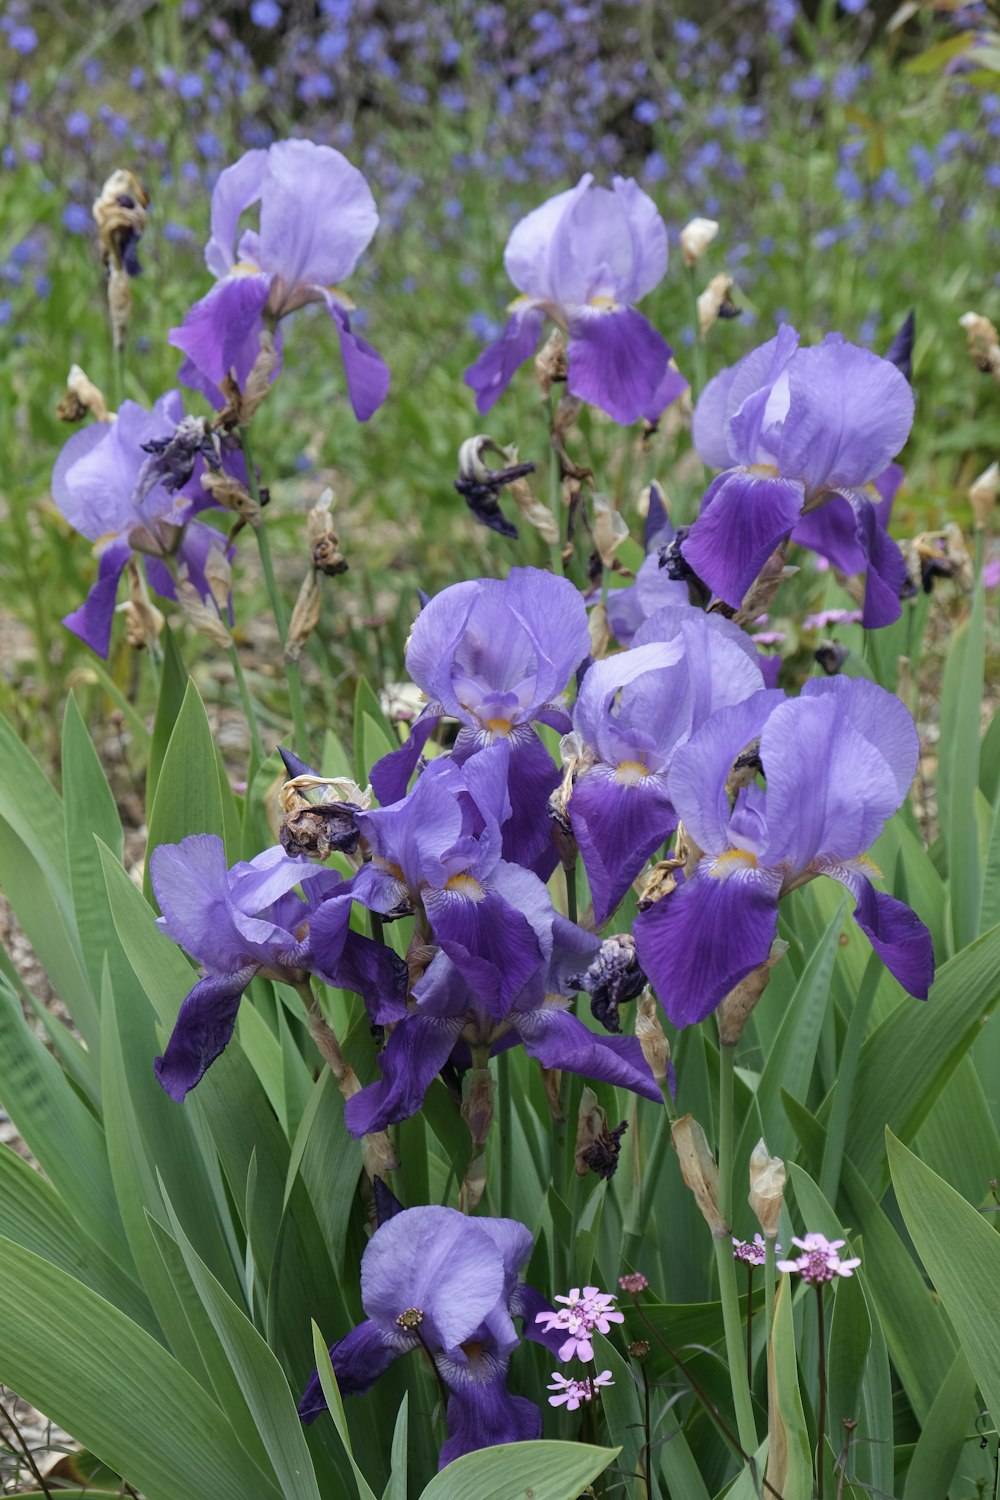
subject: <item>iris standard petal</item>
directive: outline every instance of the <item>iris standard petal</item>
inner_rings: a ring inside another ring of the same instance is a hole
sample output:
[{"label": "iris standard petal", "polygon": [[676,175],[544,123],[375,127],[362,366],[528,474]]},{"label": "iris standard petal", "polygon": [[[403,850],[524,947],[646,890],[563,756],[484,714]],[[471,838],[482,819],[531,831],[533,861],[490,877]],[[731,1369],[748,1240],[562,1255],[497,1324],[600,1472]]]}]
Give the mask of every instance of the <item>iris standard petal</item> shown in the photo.
[{"label": "iris standard petal", "polygon": [[655,397],[663,381],[672,352],[662,337],[640,313],[628,306],[619,305],[609,308],[577,306],[570,309],[568,321],[569,334],[567,387],[573,395],[600,408],[622,425],[630,425],[646,415],[655,405]]},{"label": "iris standard petal", "polygon": [[505,1276],[502,1257],[490,1238],[470,1219],[455,1210],[439,1206],[413,1207],[391,1218],[377,1230],[364,1251],[361,1269],[361,1296],[365,1312],[389,1332],[397,1328],[399,1315],[410,1308],[422,1312],[421,1334],[431,1351],[455,1349],[472,1337],[503,1293]]},{"label": "iris standard petal", "polygon": [[900,802],[896,778],[881,749],[851,724],[841,694],[825,694],[789,700],[774,711],[761,732],[760,755],[767,783],[766,802],[767,846],[760,856],[770,866],[783,865],[792,877],[807,870],[816,859],[849,860],[869,849]]},{"label": "iris standard petal", "polygon": [[729,471],[716,479],[704,498],[701,512],[681,546],[682,556],[699,577],[728,604],[737,609],[767,559],[791,531],[801,514],[805,492],[797,481],[781,478],[775,473],[742,468]]},{"label": "iris standard petal", "polygon": [[799,333],[789,325],[781,325],[775,338],[749,353],[735,367],[729,390],[725,428],[726,441],[735,462],[741,465],[751,465],[772,459],[788,409],[788,370],[798,347]]},{"label": "iris standard petal", "polygon": [[233,369],[240,384],[244,384],[258,353],[263,311],[271,288],[272,276],[265,274],[227,275],[190,309],[181,326],[170,330],[168,341],[184,353],[207,379],[218,386]]},{"label": "iris standard petal", "polygon": [[121,574],[132,553],[127,541],[115,541],[103,548],[99,557],[98,576],[83,605],[63,618],[62,624],[81,639],[101,657],[107,657],[118,589]]},{"label": "iris standard petal", "polygon": [[841,710],[857,730],[881,752],[894,777],[899,806],[905,800],[916,772],[919,755],[919,735],[912,717],[905,706],[896,696],[872,682],[842,677],[809,679],[802,687],[802,698],[831,696],[836,699]]},{"label": "iris standard petal", "polygon": [[504,253],[504,265],[511,282],[526,296],[544,301],[556,301],[555,288],[563,252],[562,245],[566,235],[563,224],[570,222],[573,208],[587,193],[593,181],[593,174],[585,173],[575,187],[554,196],[522,218],[511,232]]},{"label": "iris standard petal", "polygon": [[198,1084],[205,1072],[226,1047],[232,1036],[242,995],[260,966],[252,963],[233,973],[209,975],[197,983],[182,1004],[165,1052],[154,1060],[154,1069],[159,1082],[170,1097],[179,1102]]},{"label": "iris standard petal", "polygon": [[378,228],[376,204],[363,174],[335,149],[297,138],[274,143],[267,152],[267,168],[261,198],[259,246],[262,266],[279,274],[288,287],[302,284],[324,286],[349,276]]},{"label": "iris standard petal", "polygon": [[789,365],[789,408],[782,432],[778,464],[783,474],[802,478],[810,494],[825,488],[860,487],[878,475],[903,447],[913,422],[914,396],[905,376],[890,362],[835,335],[828,335],[821,345],[799,350]]},{"label": "iris standard petal", "polygon": [[516,306],[500,337],[488,345],[465,372],[464,381],[476,394],[476,408],[481,415],[487,413],[506,389],[519,367],[535,353],[545,318],[545,311],[535,303],[529,302],[523,306]]},{"label": "iris standard petal", "polygon": [[462,1031],[465,1016],[456,1018],[411,1014],[395,1024],[378,1059],[382,1075],[380,1080],[365,1087],[346,1102],[344,1116],[347,1129],[356,1138],[385,1129],[389,1125],[411,1117],[422,1107],[426,1091],[448,1059]]},{"label": "iris standard petal", "polygon": [[701,849],[714,854],[722,853],[730,844],[730,803],[726,788],[727,779],[736,757],[758,738],[770,715],[786,701],[784,693],[775,689],[764,689],[742,702],[719,710],[676,752],[668,772],[668,789],[672,801],[689,834]]},{"label": "iris standard petal", "polygon": [[262,149],[247,151],[235,164],[225,168],[219,175],[211,196],[211,236],[205,250],[205,260],[208,268],[217,279],[227,276],[235,264],[234,248],[241,214],[259,199],[266,171],[268,152]]},{"label": "iris standard petal", "polygon": [[730,392],[740,366],[730,366],[709,380],[698,399],[692,418],[692,439],[698,455],[708,467],[722,470],[733,467],[737,462],[729,447],[726,426],[729,409]]},{"label": "iris standard petal", "polygon": [[926,999],[934,977],[935,963],[932,938],[926,926],[908,906],[895,898],[875,890],[867,876],[857,867],[830,864],[821,871],[848,887],[855,899],[854,919],[886,966],[907,992],[917,998]]},{"label": "iris standard petal", "polygon": [[639,961],[673,1025],[680,1027],[698,1022],[713,1011],[742,978],[767,959],[777,928],[780,879],[755,867],[750,858],[739,856],[728,861],[720,874],[709,873],[707,859],[690,880],[637,916],[633,927]]},{"label": "iris standard petal", "polygon": [[640,1045],[634,1037],[598,1035],[567,1011],[551,1006],[541,1006],[535,1009],[512,1011],[509,1017],[522,1039],[528,1054],[546,1068],[570,1071],[591,1079],[623,1087],[649,1098],[660,1101],[660,1091],[644,1058]]},{"label": "iris standard petal", "polygon": [[390,371],[384,360],[370,344],[351,329],[348,313],[336,298],[326,293],[325,304],[338,335],[349,398],[358,421],[365,422],[377,411],[387,396],[390,385]]}]

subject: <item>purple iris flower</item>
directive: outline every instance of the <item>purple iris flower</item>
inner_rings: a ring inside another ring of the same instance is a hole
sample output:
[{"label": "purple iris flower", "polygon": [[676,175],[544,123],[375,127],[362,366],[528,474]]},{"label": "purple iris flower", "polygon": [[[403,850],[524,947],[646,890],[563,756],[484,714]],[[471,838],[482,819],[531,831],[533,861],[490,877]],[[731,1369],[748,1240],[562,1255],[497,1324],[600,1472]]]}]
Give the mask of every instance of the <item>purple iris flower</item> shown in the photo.
[{"label": "purple iris flower", "polygon": [[649,858],[676,828],[677,818],[668,790],[668,771],[675,752],[715,711],[748,698],[765,687],[755,649],[741,630],[719,614],[709,615],[689,607],[661,609],[640,627],[632,649],[592,664],[583,680],[573,714],[574,734],[564,741],[564,753],[575,754],[579,766],[566,809],[584,861],[593,896],[595,923],[603,924]]},{"label": "purple iris flower", "polygon": [[452,585],[430,600],[417,618],[406,651],[407,672],[431,700],[411,726],[410,736],[401,749],[382,758],[370,771],[375,794],[383,804],[400,801],[430,733],[445,713],[462,724],[451,757],[461,765],[485,747],[501,746],[509,768],[508,783],[512,815],[504,828],[504,857],[526,865],[545,858],[552,844],[546,804],[559,779],[558,770],[532,726],[536,720],[565,732],[570,728],[570,717],[557,701],[578,666],[590,652],[586,610],[578,590],[567,580],[535,568],[514,568],[505,580],[479,579]]},{"label": "purple iris flower", "polygon": [[869,629],[898,619],[907,575],[901,552],[886,532],[872,501],[878,497],[872,486],[905,442],[912,423],[914,402],[906,376],[892,363],[831,333],[818,347],[799,348],[796,330],[783,325],[776,337],[709,382],[698,403],[692,427],[696,446],[705,463],[724,470],[707,489],[699,516],[680,548],[687,563],[727,604],[738,607],[767,558],[787,536],[832,556],[836,550],[850,572],[867,574],[863,624]]},{"label": "purple iris flower", "polygon": [[[400,1003],[395,1009],[372,1002],[373,1011],[384,1020],[402,1012],[401,964],[389,950],[349,931],[351,886],[337,872],[289,856],[278,846],[227,870],[224,847],[217,835],[190,835],[179,844],[157,846],[151,857],[149,874],[162,914],[157,925],[208,970],[184,1000],[164,1055],[153,1064],[164,1091],[180,1102],[231,1040],[242,995],[256,974],[295,986],[306,982],[311,970],[332,984],[364,991],[369,998],[400,983]],[[306,897],[294,893],[299,884]]]},{"label": "purple iris flower", "polygon": [[[497,1444],[540,1437],[543,1416],[537,1404],[506,1390],[509,1357],[520,1341],[512,1319],[522,1318],[524,1336],[548,1344],[550,1339],[534,1326],[538,1311],[551,1310],[551,1305],[518,1277],[533,1251],[533,1237],[521,1223],[507,1219],[468,1216],[441,1205],[399,1210],[380,1224],[364,1251],[361,1266],[361,1300],[367,1319],[331,1348],[330,1357],[342,1396],[366,1392],[397,1358],[421,1347],[429,1354],[449,1395],[446,1414],[449,1435],[440,1452],[439,1468],[466,1453]],[[327,1407],[317,1373],[313,1373],[299,1404],[300,1418],[309,1423]]]},{"label": "purple iris flower", "polygon": [[68,523],[94,543],[99,562],[99,575],[84,604],[62,621],[100,656],[107,656],[119,579],[134,551],[144,554],[149,582],[160,596],[176,598],[175,584],[165,558],[187,567],[188,576],[206,603],[213,598],[204,571],[212,547],[228,552],[228,540],[219,532],[190,518],[211,502],[197,483],[205,463],[198,457],[190,482],[176,489],[161,481],[150,483],[150,456],[143,445],[172,437],[183,416],[180,394],[173,390],[160,398],[150,412],[132,401],[124,401],[113,423],[95,423],[74,433],[65,444],[53,469],[52,492],[56,505]]},{"label": "purple iris flower", "polygon": [[658,285],[667,268],[667,233],[655,204],[632,179],[613,178],[611,190],[595,186],[588,172],[573,189],[560,193],[524,217],[512,230],[503,257],[508,276],[522,294],[511,306],[512,315],[500,339],[488,346],[466,373],[466,383],[476,392],[478,412],[486,413],[506,389],[518,367],[534,353],[547,315],[568,333],[568,391],[604,410],[616,421],[628,425],[643,417],[653,421],[687,386],[687,381],[669,364],[673,351],[633,305]]},{"label": "purple iris flower", "polygon": [[[172,330],[169,340],[187,356],[180,379],[218,402],[218,387],[231,371],[242,388],[258,355],[262,331],[306,304],[317,303],[326,307],[338,336],[350,400],[358,421],[368,420],[384,400],[389,388],[389,370],[374,349],[350,328],[350,300],[333,285],[351,274],[375,232],[379,220],[373,197],[363,174],[336,150],[304,140],[284,140],[264,149],[251,150],[219,175],[211,200],[211,236],[205,251],[206,266],[218,278],[215,287],[190,310],[180,328]],[[245,230],[236,242],[241,214],[260,202],[259,231]]]},{"label": "purple iris flower", "polygon": [[841,881],[855,898],[854,918],[884,963],[911,995],[925,999],[934,973],[933,947],[926,927],[904,903],[874,889],[869,877],[879,873],[865,854],[907,795],[917,763],[919,740],[910,714],[895,696],[868,681],[838,677],[808,681],[796,700],[769,689],[714,715],[675,755],[668,779],[669,793],[688,836],[701,855],[693,872],[677,889],[637,917],[634,928],[639,960],[675,1026],[702,1020],[753,969],[766,960],[777,929],[779,897],[819,875]]}]

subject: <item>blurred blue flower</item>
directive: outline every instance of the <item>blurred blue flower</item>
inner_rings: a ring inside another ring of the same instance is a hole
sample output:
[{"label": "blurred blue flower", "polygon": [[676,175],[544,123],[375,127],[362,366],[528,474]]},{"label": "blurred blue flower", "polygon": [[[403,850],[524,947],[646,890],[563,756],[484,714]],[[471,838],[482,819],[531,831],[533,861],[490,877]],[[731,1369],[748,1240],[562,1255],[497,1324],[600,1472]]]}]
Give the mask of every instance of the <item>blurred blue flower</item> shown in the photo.
[{"label": "blurred blue flower", "polygon": [[65,130],[67,135],[74,138],[81,138],[88,134],[90,126],[90,118],[86,113],[80,110],[75,110],[68,115],[65,122]]},{"label": "blurred blue flower", "polygon": [[8,34],[8,44],[12,50],[26,56],[34,52],[38,44],[37,34],[32,26],[26,25],[20,25],[13,28]]},{"label": "blurred blue flower", "polygon": [[280,24],[282,17],[282,11],[280,5],[274,0],[252,0],[249,11],[252,22],[257,26],[263,29],[273,29]]},{"label": "blurred blue flower", "polygon": [[69,203],[63,211],[61,218],[63,226],[70,232],[79,234],[86,233],[93,228],[93,220],[90,210],[82,204],[76,203]]}]

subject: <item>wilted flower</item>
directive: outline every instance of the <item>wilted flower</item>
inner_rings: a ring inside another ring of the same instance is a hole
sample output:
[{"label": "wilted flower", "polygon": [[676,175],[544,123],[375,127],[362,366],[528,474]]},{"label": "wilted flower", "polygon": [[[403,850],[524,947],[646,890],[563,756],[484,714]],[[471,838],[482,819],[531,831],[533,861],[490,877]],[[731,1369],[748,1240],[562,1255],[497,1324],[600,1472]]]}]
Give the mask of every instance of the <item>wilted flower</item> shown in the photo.
[{"label": "wilted flower", "polygon": [[[163,480],[156,467],[158,457],[149,455],[148,446],[171,442],[183,417],[179,393],[172,391],[160,398],[150,412],[131,401],[124,401],[116,418],[109,423],[99,422],[76,431],[63,446],[52,475],[52,497],[67,522],[93,542],[99,561],[98,577],[84,605],[62,621],[100,656],[107,656],[119,580],[126,564],[135,552],[143,554],[149,584],[163,597],[176,598],[176,584],[167,559],[186,569],[187,578],[204,601],[212,603],[212,591],[204,567],[213,546],[225,553],[229,544],[221,533],[190,518],[210,502],[193,479],[187,488]],[[192,472],[196,477],[204,459],[199,452],[192,459]]]},{"label": "wilted flower", "polygon": [[[506,518],[500,506],[500,494],[504,487],[525,478],[536,470],[533,462],[516,462],[516,450],[503,449],[486,434],[480,434],[463,442],[459,451],[459,478],[454,483],[454,487],[463,497],[477,521],[502,535],[517,538],[518,528]],[[485,455],[492,451],[507,462],[498,469],[490,468],[485,461]]]},{"label": "wilted flower", "polygon": [[717,221],[702,217],[696,217],[687,223],[680,233],[680,242],[685,264],[692,268],[705,253],[708,247],[718,234],[720,226]]},{"label": "wilted flower", "polygon": [[860,1264],[860,1258],[841,1259],[837,1252],[847,1243],[844,1239],[829,1241],[820,1233],[807,1233],[803,1239],[793,1238],[792,1244],[804,1252],[798,1257],[777,1262],[777,1269],[786,1272],[800,1274],[804,1281],[812,1285],[821,1285],[838,1277],[849,1277]]},{"label": "wilted flower", "polygon": [[634,939],[631,934],[615,934],[602,942],[599,952],[587,970],[577,981],[578,987],[590,994],[592,1015],[611,1033],[620,1033],[619,1006],[638,997],[646,984],[646,978],[637,961]]},{"label": "wilted flower", "polygon": [[928,929],[904,903],[874,889],[869,876],[879,874],[865,854],[909,792],[920,745],[912,719],[899,699],[869,681],[834,678],[809,680],[796,700],[770,689],[714,715],[675,755],[668,782],[670,796],[701,856],[692,873],[674,891],[638,915],[634,927],[639,958],[673,1023],[682,1027],[708,1015],[748,973],[768,959],[777,926],[779,897],[821,874],[835,878],[855,896],[854,918],[890,971],[911,994],[925,999],[935,969]]},{"label": "wilted flower", "polygon": [[906,440],[913,418],[914,399],[906,378],[894,364],[832,333],[817,347],[799,349],[796,330],[783,325],[777,336],[710,381],[698,402],[692,427],[696,446],[705,463],[724,470],[706,491],[699,516],[680,546],[684,557],[697,575],[731,606],[738,609],[763,565],[787,537],[820,552],[847,574],[866,573],[864,623],[869,629],[898,619],[906,572],[901,553],[884,528],[875,482],[894,490],[901,472],[890,463]]},{"label": "wilted flower", "polygon": [[556,1295],[554,1301],[565,1305],[558,1310],[541,1311],[536,1314],[535,1323],[542,1324],[547,1332],[565,1332],[567,1336],[558,1349],[558,1358],[565,1363],[575,1357],[586,1363],[594,1359],[592,1337],[593,1333],[609,1334],[612,1323],[624,1323],[624,1315],[615,1306],[617,1295],[602,1293],[596,1285],[582,1288],[572,1288],[568,1295]]},{"label": "wilted flower", "polygon": [[[392,1207],[365,1248],[361,1265],[361,1300],[367,1319],[331,1348],[330,1357],[342,1396],[365,1393],[398,1357],[421,1347],[430,1356],[449,1395],[446,1415],[449,1435],[440,1452],[440,1468],[463,1454],[496,1444],[540,1437],[541,1413],[536,1404],[507,1390],[506,1381],[510,1355],[520,1342],[512,1318],[524,1319],[524,1337],[551,1344],[535,1327],[536,1309],[549,1306],[539,1294],[519,1280],[519,1270],[528,1262],[534,1239],[524,1226],[510,1219],[466,1216],[450,1208],[433,1206],[401,1209],[384,1189],[377,1202],[388,1197]],[[308,1424],[327,1407],[317,1372],[313,1372],[298,1407],[301,1419]]]},{"label": "wilted flower", "polygon": [[565,1404],[568,1411],[576,1411],[583,1403],[592,1400],[597,1389],[615,1384],[610,1370],[606,1370],[597,1374],[580,1379],[565,1376],[557,1372],[553,1372],[547,1389],[557,1393],[548,1397],[549,1404],[554,1407]]},{"label": "wilted flower", "polygon": [[[268,149],[251,150],[220,174],[212,195],[210,239],[204,253],[207,265],[218,284],[190,310],[181,326],[171,331],[170,341],[187,356],[179,377],[217,402],[219,389],[230,375],[244,388],[259,354],[264,328],[274,331],[276,349],[280,354],[280,319],[310,303],[325,306],[339,338],[349,396],[358,420],[367,420],[384,401],[389,385],[389,370],[374,349],[350,328],[350,300],[333,285],[351,274],[379,224],[375,203],[363,174],[334,149],[297,139],[277,142]],[[260,231],[247,230],[236,240],[242,213],[260,202]]]},{"label": "wilted flower", "polygon": [[512,315],[501,338],[487,347],[466,374],[466,381],[476,393],[478,411],[486,413],[506,388],[519,366],[535,352],[546,315],[567,332],[567,383],[570,393],[605,410],[614,420],[628,425],[642,417],[654,421],[688,384],[671,364],[671,348],[633,306],[662,280],[667,264],[667,231],[653,202],[633,180],[614,177],[611,190],[594,186],[589,172],[575,187],[554,197],[519,221],[510,235],[504,257],[507,273],[522,294],[511,306]]}]

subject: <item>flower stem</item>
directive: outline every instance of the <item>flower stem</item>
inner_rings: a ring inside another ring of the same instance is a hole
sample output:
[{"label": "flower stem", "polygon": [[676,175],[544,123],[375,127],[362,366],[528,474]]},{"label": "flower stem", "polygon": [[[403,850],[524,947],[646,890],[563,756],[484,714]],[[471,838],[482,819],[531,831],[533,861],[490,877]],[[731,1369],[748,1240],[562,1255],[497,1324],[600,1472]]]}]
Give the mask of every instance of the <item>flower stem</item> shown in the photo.
[{"label": "flower stem", "polygon": [[[281,645],[294,729],[296,752],[308,760],[309,754],[309,739],[305,719],[300,675],[298,662],[285,658],[284,653],[288,630],[288,613],[277,583],[266,523],[262,516],[255,528],[265,582]],[[247,428],[240,426],[239,433],[247,469],[248,487],[252,497],[259,505],[260,495]]]},{"label": "flower stem", "polygon": [[572,922],[576,923],[578,906],[577,900],[576,865],[571,869],[565,869],[567,917]]},{"label": "flower stem", "polygon": [[651,1419],[650,1412],[650,1388],[644,1360],[639,1362],[643,1389],[643,1418],[644,1440],[641,1461],[644,1476],[646,1500],[657,1500],[657,1488],[653,1464]]},{"label": "flower stem", "polygon": [[704,389],[706,382],[706,371],[705,348],[701,333],[698,309],[698,286],[695,266],[687,268],[691,303],[692,318],[694,369],[694,379],[691,383],[691,397],[694,402]]},{"label": "flower stem", "polygon": [[847,1132],[860,1053],[882,969],[882,962],[873,951],[865,969],[850,1017],[844,1044],[837,1070],[837,1085],[834,1091],[820,1174],[820,1190],[831,1206],[835,1206],[839,1185]]},{"label": "flower stem", "polygon": [[512,1217],[513,1151],[512,1110],[510,1051],[499,1053],[497,1060],[497,1075],[500,1139],[500,1216],[507,1218]]},{"label": "flower stem", "polygon": [[724,1327],[726,1351],[740,1443],[751,1455],[756,1451],[758,1439],[749,1385],[747,1381],[735,1267],[731,1242],[734,1129],[733,1124],[735,1047],[723,1044],[720,1048],[720,1095],[718,1161],[719,1189],[719,1212],[727,1231],[714,1240]]},{"label": "flower stem", "polygon": [[244,715],[246,719],[251,737],[252,756],[251,765],[248,771],[248,784],[252,779],[254,770],[262,764],[265,758],[265,753],[256,715],[238,652],[234,644],[229,647],[229,656],[239,692]]},{"label": "flower stem", "polygon": [[826,1373],[825,1328],[823,1296],[823,1287],[821,1283],[816,1283],[815,1288],[817,1299],[818,1325],[818,1369],[819,1395],[817,1429],[816,1473],[817,1483],[817,1500],[824,1500],[824,1455],[826,1420]]}]

